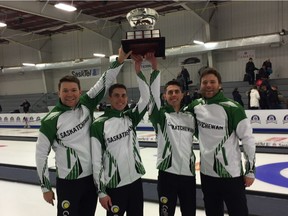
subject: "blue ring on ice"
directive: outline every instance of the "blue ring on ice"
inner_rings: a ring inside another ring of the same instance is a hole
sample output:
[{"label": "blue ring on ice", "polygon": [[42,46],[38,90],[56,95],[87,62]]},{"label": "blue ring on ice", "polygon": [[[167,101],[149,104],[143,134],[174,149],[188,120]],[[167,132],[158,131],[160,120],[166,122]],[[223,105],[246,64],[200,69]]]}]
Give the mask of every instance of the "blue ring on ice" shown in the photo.
[{"label": "blue ring on ice", "polygon": [[256,167],[256,178],[267,183],[273,184],[279,186],[285,187],[288,188],[288,178],[284,176],[281,175],[280,172],[285,169],[288,169],[288,162],[280,162],[278,163],[268,164]]}]

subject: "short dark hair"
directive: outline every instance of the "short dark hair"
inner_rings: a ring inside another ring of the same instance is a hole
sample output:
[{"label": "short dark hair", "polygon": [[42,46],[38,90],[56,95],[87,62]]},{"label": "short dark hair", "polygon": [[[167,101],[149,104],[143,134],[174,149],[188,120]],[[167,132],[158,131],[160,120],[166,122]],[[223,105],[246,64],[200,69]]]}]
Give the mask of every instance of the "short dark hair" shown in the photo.
[{"label": "short dark hair", "polygon": [[115,83],[117,84],[113,84],[109,89],[109,95],[111,98],[114,89],[119,88],[125,89],[127,92],[127,89],[125,85],[123,84]]},{"label": "short dark hair", "polygon": [[220,74],[216,69],[208,67],[209,68],[207,68],[201,73],[200,78],[200,84],[202,79],[202,78],[207,75],[212,74],[216,76],[218,80],[219,84],[222,84],[222,79]]},{"label": "short dark hair", "polygon": [[169,81],[165,84],[164,88],[164,92],[166,92],[168,86],[173,85],[180,86],[178,87],[182,90],[180,91],[183,92],[183,90],[182,86],[179,81],[178,81],[174,79],[174,80]]},{"label": "short dark hair", "polygon": [[61,86],[62,83],[65,82],[72,82],[77,84],[79,89],[81,89],[80,82],[80,80],[76,77],[72,75],[67,75],[63,77],[59,80],[58,86],[58,90],[60,90]]}]

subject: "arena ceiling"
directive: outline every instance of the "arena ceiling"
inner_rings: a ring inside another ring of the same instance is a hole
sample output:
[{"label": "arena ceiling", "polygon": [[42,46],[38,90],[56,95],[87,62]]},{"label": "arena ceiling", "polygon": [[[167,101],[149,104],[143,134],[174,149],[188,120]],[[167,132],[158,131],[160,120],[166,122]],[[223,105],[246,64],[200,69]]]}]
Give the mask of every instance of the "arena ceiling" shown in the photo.
[{"label": "arena ceiling", "polygon": [[[196,8],[200,8],[204,11],[206,7],[214,6],[225,1],[210,1],[206,0],[196,1],[188,1],[174,0],[162,1],[164,0],[146,1],[141,0],[135,1],[117,1],[109,0],[87,1],[73,1],[47,0],[25,1],[9,1],[0,1],[0,21],[4,21],[7,25],[6,27],[0,29],[0,43],[19,42],[25,38],[26,41],[32,38],[43,36],[49,36],[60,33],[88,28],[99,33],[105,22],[113,23],[117,25],[124,21],[126,22],[126,16],[129,11],[136,8],[154,8],[160,15],[185,10],[193,10]],[[59,10],[53,6],[58,2],[64,2],[68,4],[71,4],[77,8],[77,11],[69,13]],[[96,25],[92,28],[91,24]],[[96,27],[98,24],[99,28]]]}]

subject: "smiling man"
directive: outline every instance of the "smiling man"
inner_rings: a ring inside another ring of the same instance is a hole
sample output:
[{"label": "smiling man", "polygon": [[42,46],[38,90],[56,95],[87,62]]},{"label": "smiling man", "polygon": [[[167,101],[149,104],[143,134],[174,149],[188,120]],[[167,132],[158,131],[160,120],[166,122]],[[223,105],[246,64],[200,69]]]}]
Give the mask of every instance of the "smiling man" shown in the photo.
[{"label": "smiling man", "polygon": [[[150,91],[144,75],[140,70],[143,59],[142,55],[132,55],[131,56],[135,63],[135,69],[140,92],[140,97],[138,102],[134,108],[126,109],[128,100],[126,87],[122,84],[115,84],[110,87],[109,92],[109,100],[112,108],[106,108],[103,115],[99,116],[93,123],[91,127],[92,160],[93,164],[93,174],[95,181],[99,187],[99,200],[103,208],[107,210],[107,216],[123,216],[126,211],[126,215],[143,216],[143,192],[141,176],[145,174],[145,171],[140,154],[140,150],[136,132],[136,127],[146,113],[148,104],[150,99]],[[151,63],[153,71],[157,71],[156,57],[151,53],[147,53],[144,58]]]},{"label": "smiling man", "polygon": [[[248,119],[242,106],[234,101],[223,96],[221,77],[219,73],[213,68],[207,68],[201,73],[200,80],[200,87],[202,98],[193,101],[185,110],[190,111],[194,113],[197,121],[196,134],[199,140],[200,154],[200,162],[201,186],[204,196],[205,211],[207,216],[224,216],[224,201],[226,205],[230,216],[248,216],[248,210],[245,189],[253,184],[255,176],[255,141],[252,133],[252,129]],[[242,141],[245,170],[242,169],[242,156],[239,143],[239,139]]]},{"label": "smiling man", "polygon": [[182,102],[184,94],[181,84],[176,80],[172,80],[166,83],[164,89],[164,98],[167,104],[161,107],[160,94],[160,71],[154,71],[151,76],[150,82],[151,90],[151,102],[149,106],[149,117],[152,123],[157,136],[157,156],[158,182],[157,186],[159,209],[159,216],[174,216],[177,203],[177,199],[179,199],[180,207],[182,216],[194,216],[196,213],[196,190],[195,167],[195,156],[193,150],[193,137],[195,129],[195,123],[193,115],[191,113],[183,111]]},{"label": "smiling man", "polygon": [[94,183],[92,173],[91,145],[90,144],[90,128],[93,118],[93,113],[97,105],[102,99],[115,79],[123,65],[124,60],[132,53],[125,53],[120,47],[118,58],[87,93],[82,95],[79,78],[69,75],[60,79],[58,86],[58,92],[59,100],[55,107],[46,115],[42,121],[36,146],[36,159],[37,171],[39,176],[44,199],[48,203],[54,205],[55,196],[50,183],[47,159],[52,148],[55,152],[55,157],[57,173],[56,183],[57,201],[57,215],[92,216],[94,216],[97,202],[97,190]]}]

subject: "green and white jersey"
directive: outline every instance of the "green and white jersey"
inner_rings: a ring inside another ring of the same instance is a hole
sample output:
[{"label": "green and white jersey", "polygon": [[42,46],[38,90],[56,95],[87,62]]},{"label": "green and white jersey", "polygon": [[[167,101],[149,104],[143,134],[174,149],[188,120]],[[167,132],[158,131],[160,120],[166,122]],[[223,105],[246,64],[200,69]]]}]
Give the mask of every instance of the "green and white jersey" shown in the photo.
[{"label": "green and white jersey", "polygon": [[91,148],[90,141],[90,126],[93,120],[93,113],[97,105],[101,100],[111,85],[115,80],[122,66],[116,60],[105,73],[101,77],[97,83],[85,94],[81,96],[78,105],[73,109],[62,104],[60,100],[56,105],[42,120],[38,138],[36,145],[36,163],[37,169],[43,193],[51,190],[51,184],[49,178],[47,159],[52,148],[55,152],[55,156],[57,176],[62,179],[72,180],[88,176],[92,174]]},{"label": "green and white jersey", "polygon": [[173,108],[169,105],[161,107],[160,94],[160,71],[154,71],[151,76],[150,84],[151,88],[151,102],[149,106],[149,116],[155,130],[157,137],[157,169],[167,172],[179,175],[191,176],[195,176],[195,156],[193,150],[193,137],[195,130],[195,121],[193,116],[191,113],[180,110],[179,112],[175,112]]},{"label": "green and white jersey", "polygon": [[103,115],[97,118],[93,123],[91,127],[91,137],[92,153],[93,173],[94,179],[98,186],[100,198],[106,196],[106,188],[117,188],[131,183],[140,178],[145,172],[140,153],[138,139],[137,141],[136,127],[145,115],[150,98],[149,87],[143,74],[139,73],[137,77],[140,93],[140,98],[137,104],[134,108],[123,111],[119,111],[111,109],[106,109]]},{"label": "green and white jersey", "polygon": [[[196,124],[197,124],[199,144],[200,148],[200,165],[202,173],[209,176],[225,178],[237,177],[245,175],[254,179],[255,167],[255,141],[252,133],[252,129],[244,111],[243,107],[236,102],[225,97],[221,91],[212,98],[208,99],[202,98],[192,102],[185,110],[195,113],[197,121]],[[245,172],[243,170],[242,157],[239,143],[240,139],[243,147]]]}]

